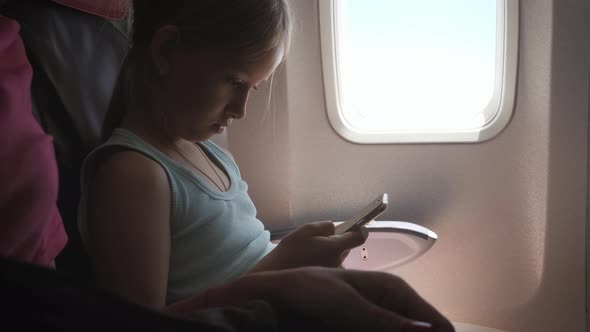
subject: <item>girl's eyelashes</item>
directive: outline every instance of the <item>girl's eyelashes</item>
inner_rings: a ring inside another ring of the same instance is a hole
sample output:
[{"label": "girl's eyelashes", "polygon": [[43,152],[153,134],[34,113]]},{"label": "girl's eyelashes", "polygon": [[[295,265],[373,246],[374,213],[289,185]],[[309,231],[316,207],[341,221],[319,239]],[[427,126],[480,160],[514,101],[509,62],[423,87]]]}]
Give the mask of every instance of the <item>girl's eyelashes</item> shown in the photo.
[{"label": "girl's eyelashes", "polygon": [[[228,80],[231,85],[235,88],[243,88],[247,86],[246,82],[242,80],[231,78],[228,79]],[[256,85],[252,87],[254,90],[258,90],[259,89],[258,85]]]},{"label": "girl's eyelashes", "polygon": [[230,79],[230,83],[233,87],[238,88],[240,88],[244,86],[245,84],[243,81],[235,79]]}]

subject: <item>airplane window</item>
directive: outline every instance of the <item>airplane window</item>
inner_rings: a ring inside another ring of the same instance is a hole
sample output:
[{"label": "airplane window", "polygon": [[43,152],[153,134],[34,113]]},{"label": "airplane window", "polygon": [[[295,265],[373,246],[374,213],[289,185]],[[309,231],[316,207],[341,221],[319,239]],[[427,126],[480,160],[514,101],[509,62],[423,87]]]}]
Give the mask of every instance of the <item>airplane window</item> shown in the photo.
[{"label": "airplane window", "polygon": [[518,0],[319,0],[324,74],[329,119],[335,130],[346,139],[360,143],[437,142],[476,142],[486,140],[498,134],[508,123],[513,109],[516,73],[517,29]]}]

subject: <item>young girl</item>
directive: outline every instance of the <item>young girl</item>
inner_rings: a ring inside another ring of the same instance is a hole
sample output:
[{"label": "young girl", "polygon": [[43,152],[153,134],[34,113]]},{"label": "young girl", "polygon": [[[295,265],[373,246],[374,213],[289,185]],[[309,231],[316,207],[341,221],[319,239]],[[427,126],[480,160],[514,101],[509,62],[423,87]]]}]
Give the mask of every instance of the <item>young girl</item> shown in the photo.
[{"label": "young girl", "polygon": [[335,236],[333,222],[320,222],[306,224],[285,237],[276,248],[269,240],[269,234],[256,216],[256,210],[247,193],[247,184],[242,180],[237,166],[228,153],[208,139],[223,132],[233,121],[244,117],[250,92],[268,79],[285,57],[289,46],[291,24],[286,0],[185,0],[147,1],[134,1],[133,45],[123,65],[104,128],[107,141],[88,156],[82,169],[82,196],[79,212],[79,226],[82,237],[92,257],[97,281],[102,286],[139,303],[158,309],[248,272],[281,269],[310,265],[339,266],[348,250],[363,243],[367,237],[364,231]]}]

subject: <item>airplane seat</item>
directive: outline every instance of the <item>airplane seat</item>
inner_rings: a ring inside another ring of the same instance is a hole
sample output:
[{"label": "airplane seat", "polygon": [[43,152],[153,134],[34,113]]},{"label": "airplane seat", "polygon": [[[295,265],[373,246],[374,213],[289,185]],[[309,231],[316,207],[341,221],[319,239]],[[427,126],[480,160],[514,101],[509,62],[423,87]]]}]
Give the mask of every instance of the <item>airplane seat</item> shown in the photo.
[{"label": "airplane seat", "polygon": [[101,128],[118,72],[129,45],[128,39],[130,26],[128,16],[117,20],[108,20],[48,1],[26,1],[20,0],[7,2],[2,8],[2,14],[18,21],[21,26],[21,34],[33,71],[32,89],[33,110],[43,129],[53,137],[59,172],[59,184],[58,205],[68,237],[68,244],[56,259],[56,268],[83,279],[91,280],[91,264],[80,238],[77,226],[77,207],[80,193],[79,186],[80,167],[84,158],[99,142]]}]

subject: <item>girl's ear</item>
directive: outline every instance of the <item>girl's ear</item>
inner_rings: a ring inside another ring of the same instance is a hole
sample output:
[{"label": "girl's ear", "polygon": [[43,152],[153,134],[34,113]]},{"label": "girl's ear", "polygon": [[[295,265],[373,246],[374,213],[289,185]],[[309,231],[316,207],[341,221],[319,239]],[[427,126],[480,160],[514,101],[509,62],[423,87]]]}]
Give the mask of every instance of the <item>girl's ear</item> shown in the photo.
[{"label": "girl's ear", "polygon": [[178,27],[170,25],[166,25],[157,30],[152,37],[151,46],[151,57],[156,73],[160,76],[165,76],[170,72],[172,64],[172,58],[173,52],[179,41],[179,32]]}]

